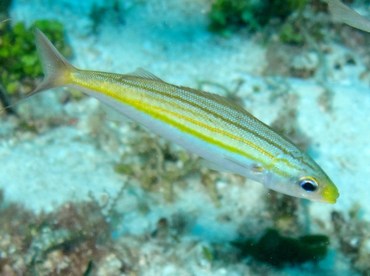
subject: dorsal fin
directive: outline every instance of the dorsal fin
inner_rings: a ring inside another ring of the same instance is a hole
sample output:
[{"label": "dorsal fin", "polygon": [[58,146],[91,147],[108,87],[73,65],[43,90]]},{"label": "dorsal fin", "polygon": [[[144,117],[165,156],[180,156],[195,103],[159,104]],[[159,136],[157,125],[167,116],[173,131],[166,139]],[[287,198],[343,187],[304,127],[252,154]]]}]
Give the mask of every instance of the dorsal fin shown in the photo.
[{"label": "dorsal fin", "polygon": [[164,82],[163,80],[146,70],[142,68],[138,68],[133,72],[126,75],[129,76],[144,78],[146,79],[159,81]]}]

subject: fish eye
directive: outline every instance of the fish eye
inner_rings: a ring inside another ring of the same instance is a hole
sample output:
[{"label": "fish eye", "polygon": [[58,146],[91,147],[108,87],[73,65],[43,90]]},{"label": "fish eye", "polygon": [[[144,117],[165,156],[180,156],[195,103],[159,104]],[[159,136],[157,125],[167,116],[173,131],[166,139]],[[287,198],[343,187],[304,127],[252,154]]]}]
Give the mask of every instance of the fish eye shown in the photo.
[{"label": "fish eye", "polygon": [[301,178],[298,183],[302,189],[303,189],[308,192],[313,192],[317,190],[318,189],[318,185],[316,181],[314,179],[310,178]]}]

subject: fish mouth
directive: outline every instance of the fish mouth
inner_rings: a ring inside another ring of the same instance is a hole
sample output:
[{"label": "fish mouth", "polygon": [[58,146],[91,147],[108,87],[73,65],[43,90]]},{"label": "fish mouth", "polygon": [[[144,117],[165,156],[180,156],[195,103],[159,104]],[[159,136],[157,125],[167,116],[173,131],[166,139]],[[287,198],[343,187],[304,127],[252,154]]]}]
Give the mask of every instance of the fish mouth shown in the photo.
[{"label": "fish mouth", "polygon": [[329,185],[325,187],[324,186],[322,193],[322,197],[323,201],[331,204],[337,203],[336,202],[340,194],[339,193],[337,188],[333,185]]}]

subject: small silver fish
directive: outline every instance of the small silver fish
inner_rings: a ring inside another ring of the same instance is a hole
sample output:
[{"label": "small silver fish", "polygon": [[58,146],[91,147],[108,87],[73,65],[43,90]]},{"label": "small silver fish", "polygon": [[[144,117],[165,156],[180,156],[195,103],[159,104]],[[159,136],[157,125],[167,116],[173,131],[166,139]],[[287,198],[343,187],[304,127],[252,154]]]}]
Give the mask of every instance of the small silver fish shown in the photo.
[{"label": "small silver fish", "polygon": [[202,91],[175,85],[166,82],[150,73],[143,70],[128,74],[117,74],[104,72],[81,70],[76,68],[66,61],[41,31],[36,30],[36,41],[44,70],[45,76],[43,81],[33,93],[39,92],[60,86],[67,86],[76,88],[94,97],[156,133],[176,143],[210,161],[219,167],[247,177],[262,183],[269,188],[293,196],[329,203],[335,203],[339,194],[335,185],[315,161],[296,147],[293,143],[281,136],[241,107],[220,96]]}]

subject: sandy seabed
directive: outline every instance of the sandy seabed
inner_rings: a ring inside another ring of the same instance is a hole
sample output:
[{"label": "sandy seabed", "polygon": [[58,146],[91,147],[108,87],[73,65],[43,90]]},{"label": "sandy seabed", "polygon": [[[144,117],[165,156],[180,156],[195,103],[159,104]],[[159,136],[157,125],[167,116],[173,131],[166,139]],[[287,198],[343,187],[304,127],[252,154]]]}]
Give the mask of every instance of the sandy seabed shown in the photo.
[{"label": "sandy seabed", "polygon": [[[360,207],[362,219],[370,221],[370,185],[370,145],[369,141],[370,111],[369,77],[362,78],[361,74],[368,71],[359,53],[333,42],[326,61],[329,71],[325,86],[315,78],[301,79],[286,77],[265,77],[264,73],[268,64],[266,58],[266,49],[251,37],[235,35],[229,38],[218,37],[208,32],[205,14],[208,8],[207,1],[158,1],[158,3],[126,4],[128,8],[123,20],[112,24],[105,19],[99,28],[98,34],[90,34],[91,23],[87,16],[90,4],[75,4],[71,1],[58,1],[58,4],[46,1],[18,1],[14,3],[11,13],[13,20],[30,23],[37,19],[58,19],[65,25],[67,37],[74,51],[72,63],[81,68],[122,73],[131,72],[140,66],[171,83],[195,87],[202,81],[218,83],[232,90],[241,79],[243,83],[237,94],[251,113],[266,123],[272,123],[286,104],[283,99],[270,100],[279,89],[297,97],[296,106],[298,127],[310,140],[309,151],[337,185],[341,195],[336,205],[309,203],[308,208],[313,229],[330,228],[330,213],[334,210],[346,213],[356,204]],[[20,111],[40,119],[60,116],[77,119],[76,123],[48,129],[37,135],[17,133],[12,120],[7,118],[0,127],[0,185],[7,201],[20,203],[34,212],[50,212],[67,202],[96,199],[100,201],[112,199],[126,186],[125,178],[114,172],[113,168],[125,150],[123,140],[130,129],[124,119],[121,124],[109,119],[101,119],[102,106],[96,100],[88,98],[61,106],[59,99],[63,91],[57,93],[50,91],[39,95],[20,106]],[[218,182],[217,189],[223,196],[218,208],[195,179],[188,189],[172,203],[162,202],[156,197],[147,199],[150,211],[144,214],[138,209],[138,197],[127,191],[121,195],[119,207],[121,212],[126,214],[118,231],[122,234],[144,235],[151,231],[161,217],[169,217],[180,212],[189,214],[195,222],[188,235],[194,235],[206,243],[214,241],[229,241],[238,237],[240,226],[245,224],[246,219],[255,216],[266,207],[262,199],[268,192],[259,184],[248,181],[247,186],[237,185],[229,187],[228,183]],[[211,267],[206,260],[194,261],[185,258],[181,259],[186,265],[174,264],[158,256],[152,261],[159,266],[149,266],[143,256],[142,265],[147,265],[146,275],[171,275],[180,269],[182,275],[248,275],[246,266]],[[329,110],[322,106],[322,95],[327,86],[332,92]],[[348,55],[355,59],[355,64],[345,65],[340,69],[334,69],[335,65]],[[177,251],[185,253],[189,245],[188,236],[179,241]],[[228,222],[220,223],[219,218],[226,214],[231,218]],[[220,92],[217,86],[209,85],[205,87],[212,92]],[[296,273],[296,269],[288,269],[275,274]],[[325,263],[340,263],[329,256]],[[154,255],[157,249],[156,245],[147,251]],[[95,125],[93,118],[107,126]],[[200,250],[198,244],[192,248],[194,253]],[[319,221],[325,225],[317,226],[314,221]],[[254,93],[255,87],[259,87],[260,93]],[[189,253],[193,258],[200,255]],[[114,134],[101,135],[109,132]]]}]

